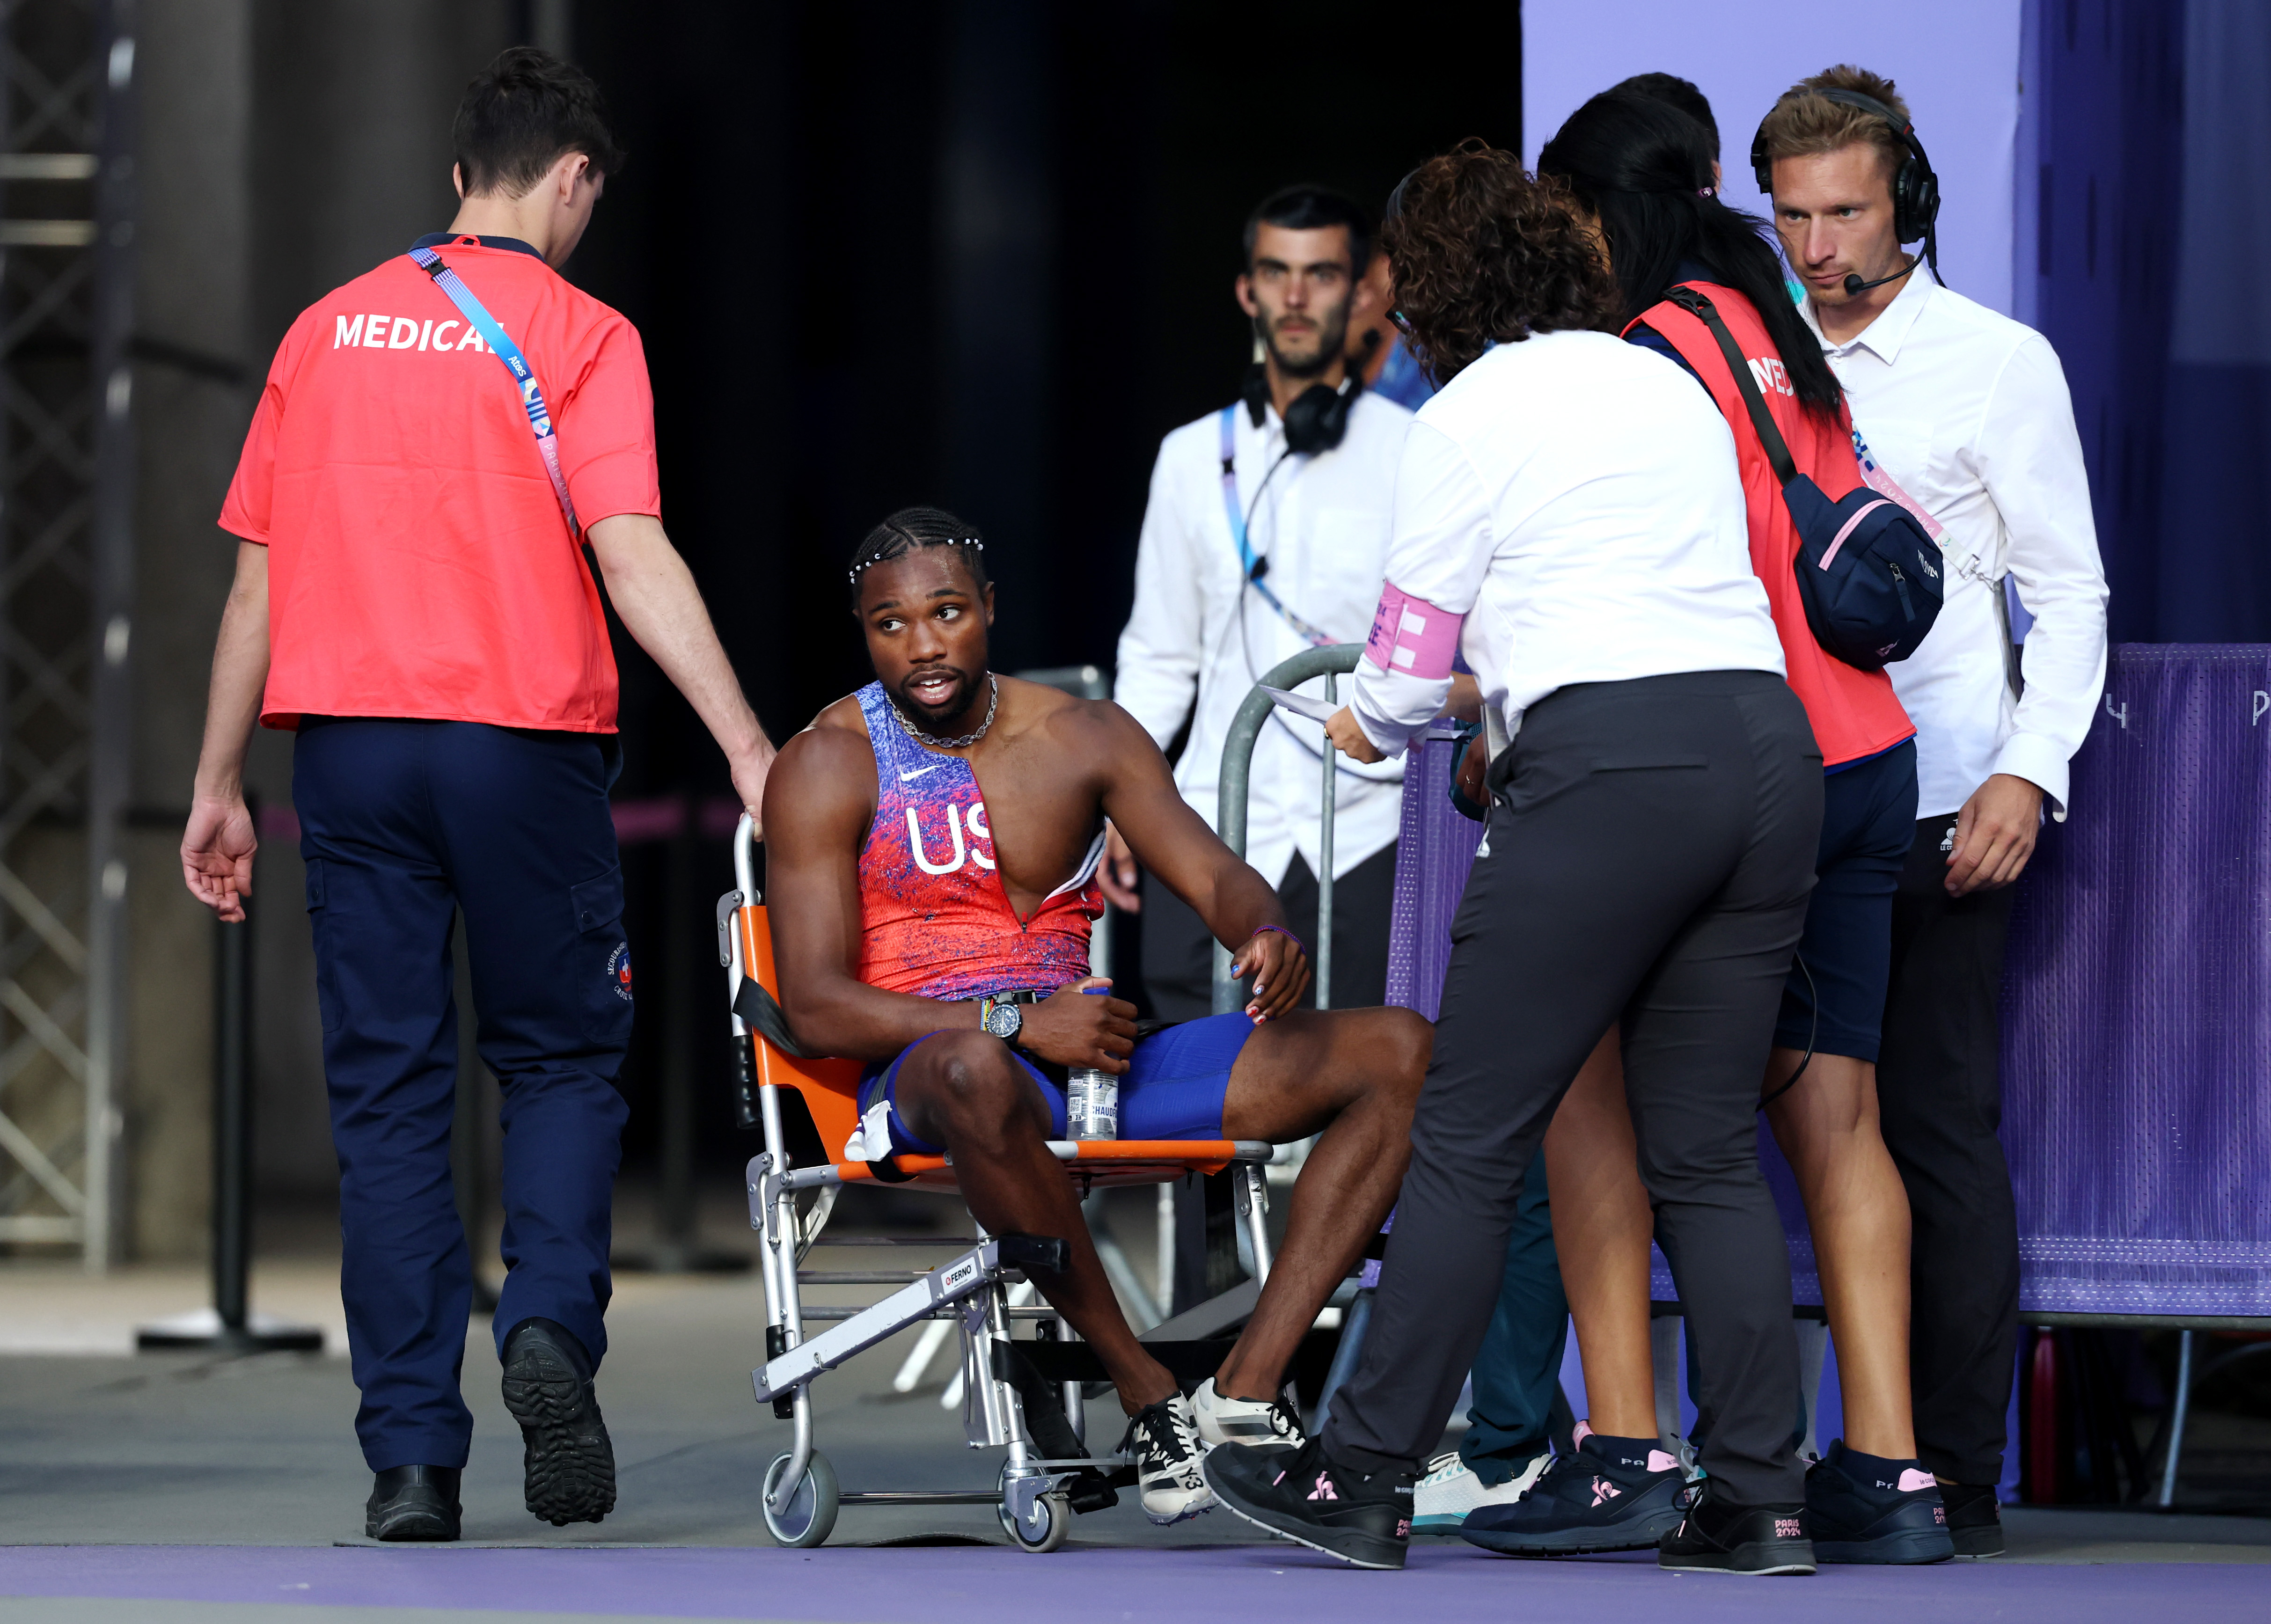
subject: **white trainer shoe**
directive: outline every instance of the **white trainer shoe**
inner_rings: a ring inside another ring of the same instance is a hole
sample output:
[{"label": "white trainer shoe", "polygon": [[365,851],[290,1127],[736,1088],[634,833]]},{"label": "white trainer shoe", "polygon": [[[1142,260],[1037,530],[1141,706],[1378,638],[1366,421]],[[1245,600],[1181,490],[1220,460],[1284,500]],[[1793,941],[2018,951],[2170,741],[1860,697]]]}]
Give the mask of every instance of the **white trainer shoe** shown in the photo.
[{"label": "white trainer shoe", "polygon": [[1217,1393],[1212,1377],[1200,1384],[1191,1400],[1202,1443],[1207,1450],[1225,1443],[1241,1443],[1262,1449],[1279,1448],[1299,1449],[1306,1440],[1298,1418],[1280,1401],[1257,1401],[1225,1397]]},{"label": "white trainer shoe", "polygon": [[1213,1509],[1217,1501],[1200,1469],[1203,1453],[1190,1400],[1179,1394],[1143,1408],[1132,1417],[1118,1449],[1121,1455],[1133,1454],[1136,1460],[1141,1502],[1146,1516],[1157,1525],[1169,1525]]},{"label": "white trainer shoe", "polygon": [[1415,1486],[1412,1533],[1456,1535],[1469,1514],[1483,1507],[1512,1504],[1527,1494],[1552,1457],[1549,1449],[1526,1463],[1511,1480],[1495,1486],[1485,1486],[1455,1450],[1435,1458]]}]

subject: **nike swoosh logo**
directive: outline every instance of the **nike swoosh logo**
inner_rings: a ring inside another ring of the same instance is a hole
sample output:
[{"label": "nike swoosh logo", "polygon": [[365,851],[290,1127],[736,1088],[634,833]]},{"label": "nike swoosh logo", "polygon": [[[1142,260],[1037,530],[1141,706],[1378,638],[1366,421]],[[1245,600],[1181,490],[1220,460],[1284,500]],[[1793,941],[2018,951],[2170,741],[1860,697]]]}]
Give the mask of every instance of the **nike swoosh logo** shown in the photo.
[{"label": "nike swoosh logo", "polygon": [[910,771],[903,771],[899,776],[903,782],[922,776],[927,773],[936,770],[943,764],[934,764],[929,766]]}]

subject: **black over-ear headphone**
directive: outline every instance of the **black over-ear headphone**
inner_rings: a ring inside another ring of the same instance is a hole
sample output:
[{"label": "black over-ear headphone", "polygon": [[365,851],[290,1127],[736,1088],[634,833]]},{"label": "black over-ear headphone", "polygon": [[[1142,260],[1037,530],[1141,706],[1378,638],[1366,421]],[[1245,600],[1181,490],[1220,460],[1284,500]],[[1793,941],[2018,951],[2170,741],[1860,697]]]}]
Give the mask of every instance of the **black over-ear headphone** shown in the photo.
[{"label": "black over-ear headphone", "polygon": [[[1912,125],[1886,104],[1863,93],[1841,88],[1823,88],[1808,93],[1882,118],[1909,150],[1910,155],[1900,161],[1892,187],[1896,235],[1902,243],[1926,240],[1928,258],[1936,264],[1936,242],[1932,241],[1940,197],[1937,176]],[[1761,193],[1772,197],[1772,167],[1767,151],[1765,123],[1763,120],[1751,146],[1751,161]]]},{"label": "black over-ear headphone", "polygon": [[[1365,387],[1361,376],[1351,368],[1337,390],[1321,382],[1308,386],[1289,404],[1284,420],[1288,451],[1312,456],[1337,447],[1344,437],[1353,404]],[[1270,398],[1265,365],[1258,361],[1249,367],[1242,394],[1251,421],[1258,428],[1262,425]]]}]

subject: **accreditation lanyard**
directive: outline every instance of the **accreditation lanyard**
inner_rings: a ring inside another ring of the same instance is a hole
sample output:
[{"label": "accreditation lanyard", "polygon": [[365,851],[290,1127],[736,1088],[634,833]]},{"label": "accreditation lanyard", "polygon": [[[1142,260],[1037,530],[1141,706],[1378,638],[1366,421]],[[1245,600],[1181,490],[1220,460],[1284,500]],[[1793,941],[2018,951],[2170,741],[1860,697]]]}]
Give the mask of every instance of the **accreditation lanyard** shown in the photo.
[{"label": "accreditation lanyard", "polygon": [[574,540],[581,540],[582,532],[561,466],[556,433],[537,378],[521,351],[478,298],[433,249],[413,248],[409,255],[442,290],[506,367],[524,405],[559,504]]},{"label": "accreditation lanyard", "polygon": [[1337,640],[1292,612],[1262,577],[1262,564],[1251,548],[1244,510],[1240,500],[1234,461],[1234,423],[1238,405],[1224,406],[1218,419],[1222,488],[1230,530],[1240,554],[1242,571],[1241,588],[1250,584],[1287,625],[1314,647],[1333,645]]}]

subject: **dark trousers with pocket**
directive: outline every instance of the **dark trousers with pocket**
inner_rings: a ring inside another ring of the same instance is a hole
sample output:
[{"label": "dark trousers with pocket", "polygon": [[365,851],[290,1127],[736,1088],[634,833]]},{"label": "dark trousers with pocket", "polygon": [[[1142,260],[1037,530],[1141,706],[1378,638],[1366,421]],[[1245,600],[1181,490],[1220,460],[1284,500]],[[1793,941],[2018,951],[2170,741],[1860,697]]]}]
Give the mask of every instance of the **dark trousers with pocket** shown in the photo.
[{"label": "dark trousers with pocket", "polygon": [[1877,1076],[1881,1133],[1905,1185],[1911,1213],[1911,1375],[1917,1453],[1925,1468],[1965,1484],[1994,1484],[2001,1475],[2017,1337],[2020,1264],[2014,1196],[2000,1139],[1999,988],[2014,892],[2008,888],[1952,898],[1946,891],[1946,840],[1954,814],[1920,821],[1894,902],[1891,975]]},{"label": "dark trousers with pocket", "polygon": [[356,1429],[372,1471],[408,1464],[463,1466],[473,1425],[458,1389],[471,1299],[471,1255],[452,1193],[450,1142],[458,1082],[458,1022],[451,950],[454,915],[463,910],[481,1055],[502,1091],[504,1284],[494,1323],[497,1338],[532,1315],[555,1320],[577,1335],[596,1361],[605,1352],[611,1198],[627,1105],[617,1085],[632,1024],[630,966],[622,927],[622,886],[607,796],[613,739],[455,722],[309,718],[295,744],[294,779],[316,953],[326,1080],[341,1182],[342,1285],[354,1379],[362,1396]]},{"label": "dark trousers with pocket", "polygon": [[1562,689],[1533,707],[1492,774],[1499,799],[1457,916],[1434,1053],[1412,1126],[1412,1162],[1403,1188],[1364,1356],[1336,1404],[1322,1441],[1329,1456],[1363,1469],[1417,1470],[1437,1442],[1500,1295],[1504,1253],[1528,1170],[1557,1105],[1605,1029],[1620,1022],[1627,1091],[1657,1232],[1704,1356],[1705,1466],[1739,1503],[1794,1502],[1804,1494],[1788,1419],[1798,1374],[1785,1234],[1757,1164],[1755,1109],[1777,1010],[1813,882],[1822,803],[1821,761],[1800,704],[1778,676],[1714,671]]}]

